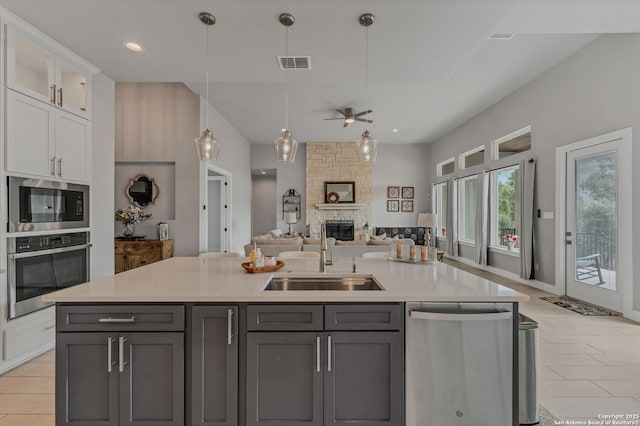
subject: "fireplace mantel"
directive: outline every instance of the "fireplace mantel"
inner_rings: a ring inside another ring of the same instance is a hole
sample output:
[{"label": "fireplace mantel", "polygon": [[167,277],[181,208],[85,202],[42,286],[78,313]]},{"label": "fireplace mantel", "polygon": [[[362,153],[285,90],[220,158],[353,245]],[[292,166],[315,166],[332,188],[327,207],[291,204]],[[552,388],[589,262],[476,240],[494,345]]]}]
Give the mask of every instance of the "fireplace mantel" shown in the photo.
[{"label": "fireplace mantel", "polygon": [[315,208],[322,210],[358,210],[362,209],[366,207],[366,205],[361,203],[321,203],[319,204],[315,204]]}]

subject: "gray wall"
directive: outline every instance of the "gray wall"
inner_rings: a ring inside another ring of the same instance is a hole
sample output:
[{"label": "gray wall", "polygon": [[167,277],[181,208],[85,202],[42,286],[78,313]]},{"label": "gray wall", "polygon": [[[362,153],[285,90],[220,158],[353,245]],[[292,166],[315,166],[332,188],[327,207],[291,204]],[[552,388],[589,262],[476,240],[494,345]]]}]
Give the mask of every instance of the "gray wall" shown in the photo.
[{"label": "gray wall", "polygon": [[[252,175],[252,235],[264,235],[269,231],[275,229],[277,224],[276,209],[273,208],[274,199],[278,199],[277,184],[277,176],[264,175]],[[286,229],[288,232],[288,225]]]},{"label": "gray wall", "polygon": [[114,155],[115,133],[115,82],[101,73],[93,76],[92,83],[92,182],[90,203],[91,207],[91,238],[93,246],[91,250],[92,260],[92,279],[97,279],[114,274],[114,245],[112,227],[113,219],[114,201],[111,195],[114,191]]},{"label": "gray wall", "polygon": [[[428,211],[431,188],[429,184],[428,156],[429,148],[426,144],[379,144],[377,160],[374,165],[373,184],[372,223],[368,225],[382,227],[400,226],[407,227],[415,227],[417,223],[417,215]],[[403,212],[387,212],[387,186],[414,186],[414,209],[413,213]]]},{"label": "gray wall", "polygon": [[[306,210],[305,206],[306,200],[306,145],[301,143],[298,148],[294,164],[281,164],[276,161],[275,152],[273,144],[251,144],[251,169],[276,169],[277,173],[276,186],[276,195],[271,208],[275,206],[276,228],[284,232],[288,231],[288,225],[283,221],[282,204],[282,196],[288,189],[292,188],[298,191],[301,196],[301,220],[293,226],[294,232],[306,232],[306,224],[304,219],[306,216]],[[274,136],[274,141],[277,137],[278,136]]]},{"label": "gray wall", "polygon": [[[116,110],[115,124],[116,132],[115,162],[175,163],[175,220],[153,217],[149,220],[136,226],[137,233],[145,234],[150,238],[156,238],[156,225],[160,219],[166,221],[169,225],[170,238],[174,239],[174,254],[178,256],[193,255],[198,254],[198,229],[199,197],[198,191],[199,171],[199,163],[194,146],[194,138],[199,135],[199,98],[181,83],[117,83],[115,92]],[[127,203],[123,201],[122,188],[118,188],[115,195],[116,208],[126,207]],[[120,234],[120,226],[116,223],[116,233]],[[163,188],[159,188],[161,198],[163,194]]]},{"label": "gray wall", "polygon": [[[599,38],[542,75],[430,145],[428,165],[432,181],[435,180],[435,164],[484,143],[488,145],[492,141],[528,125],[532,126],[532,156],[537,159],[536,192],[533,208],[555,212],[555,191],[556,186],[555,177],[555,149],[560,146],[626,127],[640,128],[640,106],[638,99],[640,84],[640,35],[606,35]],[[555,221],[536,219],[534,220],[537,248],[535,255],[540,267],[535,276],[538,280],[551,284],[555,282]],[[633,173],[633,192],[640,190],[640,168],[634,168]],[[633,217],[640,215],[640,196],[633,200]],[[640,226],[633,229],[634,241],[640,241]],[[633,158],[637,165],[640,161],[640,149],[634,149]],[[636,263],[634,273],[636,277],[640,276],[640,264]],[[640,304],[640,292],[636,292],[636,306]]]},{"label": "gray wall", "polygon": [[[221,149],[218,160],[209,162],[232,174],[232,184],[231,205],[232,209],[231,224],[231,251],[244,252],[244,244],[249,243],[251,236],[251,183],[250,144],[228,120],[221,115],[213,106],[209,104],[209,127],[221,145]],[[200,96],[200,122],[198,135],[206,128],[206,99]],[[189,153],[196,159],[194,144],[195,136],[190,139]],[[204,163],[200,166],[205,168]]]}]

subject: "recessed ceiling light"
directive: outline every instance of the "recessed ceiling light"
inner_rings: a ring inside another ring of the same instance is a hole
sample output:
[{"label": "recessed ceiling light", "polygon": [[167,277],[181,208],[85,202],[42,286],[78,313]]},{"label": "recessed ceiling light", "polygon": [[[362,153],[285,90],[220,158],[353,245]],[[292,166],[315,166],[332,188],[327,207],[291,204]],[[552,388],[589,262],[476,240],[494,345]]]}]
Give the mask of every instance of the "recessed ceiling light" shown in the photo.
[{"label": "recessed ceiling light", "polygon": [[494,33],[495,34],[491,34],[489,37],[490,40],[509,40],[513,38],[515,34],[511,33]]},{"label": "recessed ceiling light", "polygon": [[284,132],[288,130],[286,128],[282,128],[281,131]]},{"label": "recessed ceiling light", "polygon": [[262,170],[259,172],[264,175],[266,174],[266,171]]},{"label": "recessed ceiling light", "polygon": [[396,128],[395,128],[391,130],[393,131],[392,132],[396,133],[400,130]]},{"label": "recessed ceiling light", "polygon": [[125,42],[124,46],[128,49],[134,52],[142,52],[144,49],[142,45],[134,42]]}]

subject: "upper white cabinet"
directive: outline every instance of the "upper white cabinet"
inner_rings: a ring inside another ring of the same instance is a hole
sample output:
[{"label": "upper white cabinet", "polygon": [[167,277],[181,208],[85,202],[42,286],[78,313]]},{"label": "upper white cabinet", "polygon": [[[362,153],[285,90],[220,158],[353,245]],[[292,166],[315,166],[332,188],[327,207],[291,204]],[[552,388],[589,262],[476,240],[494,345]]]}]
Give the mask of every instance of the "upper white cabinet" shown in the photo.
[{"label": "upper white cabinet", "polygon": [[60,110],[23,94],[7,90],[6,153],[6,171],[59,179],[87,182],[90,180],[90,122],[84,119]]},{"label": "upper white cabinet", "polygon": [[15,26],[6,25],[6,47],[7,87],[38,100],[82,117],[89,118],[90,114],[89,108],[90,104],[91,79],[90,74],[72,63],[55,54],[41,43]]}]

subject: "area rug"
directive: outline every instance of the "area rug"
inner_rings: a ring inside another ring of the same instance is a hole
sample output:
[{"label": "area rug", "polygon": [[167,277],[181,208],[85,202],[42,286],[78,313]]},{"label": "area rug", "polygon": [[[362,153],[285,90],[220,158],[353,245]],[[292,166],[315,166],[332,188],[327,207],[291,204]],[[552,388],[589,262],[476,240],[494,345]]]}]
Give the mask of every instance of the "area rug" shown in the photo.
[{"label": "area rug", "polygon": [[540,299],[553,303],[559,306],[573,311],[583,315],[596,316],[619,316],[620,313],[613,311],[567,296],[560,296],[556,297],[540,297]]}]

